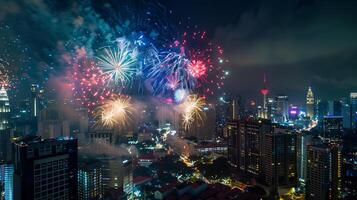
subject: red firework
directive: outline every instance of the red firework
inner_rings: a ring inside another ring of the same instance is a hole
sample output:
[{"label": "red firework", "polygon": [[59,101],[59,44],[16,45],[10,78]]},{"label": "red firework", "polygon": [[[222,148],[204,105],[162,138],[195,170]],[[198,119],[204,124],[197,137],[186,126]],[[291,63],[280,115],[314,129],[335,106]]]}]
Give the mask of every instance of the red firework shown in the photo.
[{"label": "red firework", "polygon": [[102,104],[104,101],[112,96],[112,89],[107,87],[106,86],[106,78],[103,73],[93,60],[88,59],[84,57],[82,58],[77,58],[69,70],[67,74],[67,78],[72,88],[73,95],[75,102],[79,104],[88,108],[91,113],[95,107]]}]

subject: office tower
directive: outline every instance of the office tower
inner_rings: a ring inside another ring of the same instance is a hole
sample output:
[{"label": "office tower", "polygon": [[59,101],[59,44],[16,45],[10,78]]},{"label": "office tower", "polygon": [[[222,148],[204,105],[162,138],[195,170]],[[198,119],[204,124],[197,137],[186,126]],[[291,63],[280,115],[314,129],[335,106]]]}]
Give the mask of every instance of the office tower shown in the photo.
[{"label": "office tower", "polygon": [[122,162],[124,168],[123,185],[123,192],[127,195],[127,199],[129,200],[133,199],[134,188],[133,181],[133,174],[132,159],[130,158],[124,158]]},{"label": "office tower", "polygon": [[[120,188],[124,190],[125,188],[129,190],[128,187],[131,188],[133,183],[132,182],[132,175],[133,177],[132,170],[133,170],[132,166],[132,162],[130,158],[124,157],[112,157],[102,156],[104,157],[99,157],[97,158],[101,161],[102,165],[103,182],[104,190],[115,189],[120,189]],[[124,187],[124,184],[128,185]]]},{"label": "office tower", "polygon": [[309,87],[308,90],[306,98],[306,114],[311,120],[314,116],[314,106],[315,102],[313,93],[311,87]]},{"label": "office tower", "polygon": [[345,99],[347,98],[342,98],[341,100],[342,108],[342,112],[341,114],[343,118],[343,128],[350,128],[350,115],[351,111],[349,102]]},{"label": "office tower", "polygon": [[79,200],[100,199],[103,197],[104,193],[103,180],[102,167],[100,161],[93,159],[84,158],[79,161],[78,168],[78,198]]},{"label": "office tower", "polygon": [[7,93],[7,92],[4,87],[1,87],[0,92],[0,131],[9,128],[10,108],[9,99]]},{"label": "office tower", "polygon": [[343,129],[343,117],[341,116],[325,116],[323,122],[323,127],[324,135],[323,135],[325,138],[334,140],[337,139],[342,139]]},{"label": "office tower", "polygon": [[269,133],[271,128],[271,123],[267,120],[254,120],[253,118],[249,118],[240,122],[237,140],[237,162],[238,166],[239,174],[242,178],[259,178],[262,174],[262,159],[263,137],[265,133]]},{"label": "office tower", "polygon": [[37,117],[38,111],[38,96],[37,98],[38,88],[39,86],[36,84],[32,84],[31,87],[31,116],[33,117]]},{"label": "office tower", "polygon": [[308,132],[300,132],[298,133],[297,134],[297,164],[298,184],[299,189],[304,190],[305,190],[306,181],[307,169],[307,147],[313,143],[313,136]]},{"label": "office tower", "polygon": [[357,92],[353,92],[355,93],[350,93],[350,128],[356,130],[357,128]]},{"label": "office tower", "polygon": [[67,199],[74,200],[78,199],[77,188],[77,140],[72,138],[42,139],[39,137],[27,137],[14,142],[14,146],[15,150],[14,155],[14,200],[51,199]]},{"label": "office tower", "polygon": [[295,133],[287,127],[284,127],[273,124],[271,132],[264,134],[263,149],[263,158],[264,162],[263,166],[264,176],[264,180],[267,185],[276,187],[279,186],[295,186],[297,179],[296,153],[297,137]]},{"label": "office tower", "polygon": [[288,111],[289,107],[288,100],[288,96],[284,95],[279,95],[275,97],[275,115],[273,121],[279,123],[280,123],[288,121],[288,115],[289,115]]},{"label": "office tower", "polygon": [[227,137],[227,142],[228,146],[227,151],[227,157],[229,164],[235,168],[239,167],[238,166],[238,161],[237,163],[238,155],[238,141],[239,133],[238,135],[239,129],[239,120],[233,120],[226,123],[225,129]]},{"label": "office tower", "polygon": [[306,190],[306,200],[318,200],[335,199],[339,199],[340,195],[341,185],[341,165],[342,159],[341,155],[342,145],[338,143],[332,143],[328,144],[320,144],[308,146],[308,160],[307,167]]},{"label": "office tower", "polygon": [[252,118],[248,118],[238,121],[239,120],[232,121],[227,124],[228,136],[228,160],[233,167],[237,175],[243,180],[248,180],[252,178],[259,179],[262,175],[262,153],[263,137],[264,133],[270,132],[271,123],[267,120],[256,120]]},{"label": "office tower", "polygon": [[263,96],[263,103],[262,112],[260,116],[259,117],[266,119],[267,119],[267,96],[269,92],[269,88],[268,90],[267,85],[266,77],[264,74],[264,80],[262,89],[260,91]]},{"label": "office tower", "polygon": [[0,200],[2,197],[2,193],[5,200],[13,200],[13,182],[14,166],[11,164],[3,164],[1,165],[0,166],[0,187],[2,184],[3,188],[3,191],[0,190]]}]

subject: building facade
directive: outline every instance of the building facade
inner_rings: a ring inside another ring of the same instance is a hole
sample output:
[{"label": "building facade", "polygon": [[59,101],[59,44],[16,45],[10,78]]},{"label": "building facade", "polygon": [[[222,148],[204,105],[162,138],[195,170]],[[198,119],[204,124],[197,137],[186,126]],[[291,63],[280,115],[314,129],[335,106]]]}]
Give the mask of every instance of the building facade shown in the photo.
[{"label": "building facade", "polygon": [[336,199],[340,199],[341,185],[341,169],[342,159],[341,155],[342,145],[338,143],[331,143],[327,144],[322,144],[310,145],[308,148],[308,155],[306,183],[306,200],[317,200]]},{"label": "building facade", "polygon": [[28,137],[14,142],[14,146],[15,150],[14,155],[14,200],[65,199],[75,200],[78,199],[77,190],[77,140],[71,138],[49,139],[42,139],[39,137]]}]

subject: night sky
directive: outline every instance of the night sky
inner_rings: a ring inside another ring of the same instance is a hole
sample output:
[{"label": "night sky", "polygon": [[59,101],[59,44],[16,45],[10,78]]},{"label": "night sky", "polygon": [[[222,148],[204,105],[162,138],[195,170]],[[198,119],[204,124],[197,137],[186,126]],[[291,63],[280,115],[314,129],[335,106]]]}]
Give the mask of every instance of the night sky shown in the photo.
[{"label": "night sky", "polygon": [[[258,1],[248,0],[221,0],[217,1],[197,0],[161,0],[158,4],[157,15],[162,16],[173,11],[169,18],[174,24],[180,22],[187,24],[196,25],[203,30],[207,30],[213,39],[223,44],[229,64],[227,68],[231,71],[231,76],[226,82],[226,92],[235,95],[239,94],[246,98],[254,98],[258,95],[259,89],[262,85],[263,74],[267,75],[268,85],[273,95],[283,93],[291,96],[292,102],[301,102],[305,97],[308,86],[312,86],[316,95],[322,98],[330,99],[348,96],[348,92],[357,91],[357,1],[351,0],[262,0]],[[41,81],[46,77],[50,78],[52,74],[60,74],[62,66],[58,59],[58,52],[64,48],[60,45],[70,40],[75,31],[76,23],[86,22],[91,15],[78,17],[78,4],[73,1],[48,1],[44,0],[14,1],[0,0],[0,57],[10,63],[13,73],[20,74],[31,82]],[[102,1],[94,1],[94,12],[98,12],[106,20],[110,19],[99,8]],[[138,9],[145,10],[147,1],[135,1],[141,3],[132,5],[141,5]],[[122,1],[115,1],[119,8]]]}]

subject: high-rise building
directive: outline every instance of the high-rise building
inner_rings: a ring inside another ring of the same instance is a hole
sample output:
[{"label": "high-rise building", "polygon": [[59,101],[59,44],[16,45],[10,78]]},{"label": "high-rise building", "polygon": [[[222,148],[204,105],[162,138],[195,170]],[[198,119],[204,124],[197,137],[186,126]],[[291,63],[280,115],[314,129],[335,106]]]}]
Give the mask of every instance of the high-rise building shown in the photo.
[{"label": "high-rise building", "polygon": [[318,121],[323,121],[324,116],[327,116],[328,114],[328,102],[320,99],[318,99],[317,102],[317,111],[316,116],[317,114]]},{"label": "high-rise building", "polygon": [[79,163],[78,178],[78,199],[81,200],[100,199],[104,196],[103,178],[101,162],[95,159],[81,159]]},{"label": "high-rise building", "polygon": [[341,100],[342,108],[342,112],[341,114],[343,118],[343,127],[346,128],[350,128],[350,115],[351,111],[349,101],[346,100],[346,98],[342,98]]},{"label": "high-rise building", "polygon": [[267,119],[267,96],[269,92],[269,88],[268,90],[267,85],[266,77],[264,74],[264,80],[262,89],[260,91],[263,96],[263,105],[262,109],[263,108],[261,113],[259,117],[266,119]]},{"label": "high-rise building", "polygon": [[306,183],[307,167],[307,148],[310,144],[311,146],[313,141],[313,136],[307,132],[299,132],[297,135],[297,164],[298,184],[299,189],[304,190],[305,190]]},{"label": "high-rise building", "polygon": [[342,145],[338,143],[332,143],[328,144],[319,144],[308,146],[308,155],[306,183],[306,200],[314,200],[339,199],[341,190],[341,169],[342,159],[341,155]]},{"label": "high-rise building", "polygon": [[231,162],[236,166],[236,171],[239,176],[243,179],[250,180],[248,179],[254,178],[259,179],[262,175],[262,151],[263,139],[264,133],[270,133],[271,124],[269,120],[256,120],[252,118],[247,118],[249,119],[242,120],[233,125],[230,130],[231,130],[229,142],[230,142],[229,148],[232,155],[229,157]]},{"label": "high-rise building", "polygon": [[37,117],[38,113],[38,87],[40,87],[36,84],[32,84],[31,87],[31,116],[33,117]]},{"label": "high-rise building", "polygon": [[288,120],[289,112],[288,114],[289,107],[288,100],[288,96],[284,95],[279,95],[275,97],[275,112],[273,122],[280,123],[285,122]]},{"label": "high-rise building", "polygon": [[10,108],[9,99],[7,93],[7,92],[4,87],[1,87],[0,92],[0,131],[9,128]]},{"label": "high-rise building", "polygon": [[297,180],[296,151],[297,139],[296,134],[289,128],[280,126],[273,124],[272,127],[271,132],[265,133],[264,137],[263,146],[263,160],[264,182],[268,185],[277,187],[278,186],[295,186]]},{"label": "high-rise building", "polygon": [[314,114],[314,103],[315,105],[314,95],[312,91],[311,87],[309,87],[308,90],[306,98],[306,115],[312,119],[315,115]]},{"label": "high-rise building", "polygon": [[323,137],[329,139],[336,140],[342,139],[343,129],[343,117],[341,116],[325,116],[323,122],[323,129],[324,133]]},{"label": "high-rise building", "polygon": [[296,166],[296,134],[291,131],[290,129],[273,124],[268,120],[258,120],[251,118],[248,119],[231,121],[227,124],[228,136],[228,160],[232,167],[236,175],[238,175],[241,180],[246,181],[255,179],[270,186],[274,185],[279,186],[290,186],[295,184],[297,179]]},{"label": "high-rise building", "polygon": [[77,190],[77,140],[72,138],[42,139],[39,137],[27,137],[14,142],[14,195],[14,200],[51,199],[69,199],[74,200],[78,199]]},{"label": "high-rise building", "polygon": [[14,168],[12,164],[2,164],[4,165],[0,165],[0,185],[4,186],[3,187],[3,191],[0,190],[0,199],[2,198],[5,200],[13,200],[13,180]]},{"label": "high-rise building", "polygon": [[357,130],[357,92],[353,92],[355,93],[350,93],[350,128],[356,130]]}]

